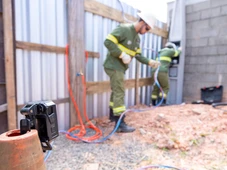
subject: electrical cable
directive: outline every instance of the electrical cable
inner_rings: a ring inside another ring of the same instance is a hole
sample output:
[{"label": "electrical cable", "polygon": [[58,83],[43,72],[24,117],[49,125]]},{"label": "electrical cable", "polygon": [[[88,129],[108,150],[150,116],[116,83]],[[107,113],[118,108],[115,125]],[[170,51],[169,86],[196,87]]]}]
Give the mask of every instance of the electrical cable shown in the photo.
[{"label": "electrical cable", "polygon": [[136,170],[145,170],[149,168],[159,168],[157,169],[161,168],[165,168],[178,170],[182,170],[184,169],[180,169],[175,167],[163,165],[147,165],[149,166],[145,166],[138,169]]}]

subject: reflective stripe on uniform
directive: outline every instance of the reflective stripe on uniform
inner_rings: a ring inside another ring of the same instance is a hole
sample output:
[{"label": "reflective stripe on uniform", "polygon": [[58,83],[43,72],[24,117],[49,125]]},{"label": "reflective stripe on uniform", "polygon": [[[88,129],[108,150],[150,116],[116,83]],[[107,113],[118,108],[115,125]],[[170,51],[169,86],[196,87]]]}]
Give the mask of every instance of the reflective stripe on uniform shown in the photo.
[{"label": "reflective stripe on uniform", "polygon": [[124,112],[126,109],[126,107],[124,106],[119,106],[121,107],[113,108],[114,115],[115,114],[116,114]]},{"label": "reflective stripe on uniform", "polygon": [[106,39],[107,39],[115,43],[116,44],[118,44],[118,40],[113,36],[114,35],[108,34]]},{"label": "reflective stripe on uniform", "polygon": [[114,103],[113,102],[109,102],[109,106],[112,108],[114,105]]},{"label": "reflective stripe on uniform", "polygon": [[[168,96],[164,93],[163,92],[164,97],[163,95],[164,99]],[[162,93],[160,91],[159,96],[160,97],[162,97]]]},{"label": "reflective stripe on uniform", "polygon": [[[160,61],[166,61],[171,62],[172,61],[170,57],[166,56],[162,56],[160,57]],[[157,62],[159,59],[157,58],[156,58]]]},{"label": "reflective stripe on uniform", "polygon": [[141,53],[141,49],[139,49],[136,51],[131,50],[121,44],[118,43],[118,41],[113,35],[109,34],[108,35],[106,39],[110,40],[111,41],[117,45],[118,45],[119,49],[124,52],[133,57],[137,54],[135,53]]},{"label": "reflective stripe on uniform", "polygon": [[136,54],[136,52],[127,48],[124,46],[120,44],[117,44],[120,50],[130,55],[131,56],[135,56]]},{"label": "reflective stripe on uniform", "polygon": [[179,53],[178,51],[175,51],[174,57],[176,57],[180,54]]},{"label": "reflective stripe on uniform", "polygon": [[152,95],[151,98],[153,99],[157,99],[158,96],[156,95]]},{"label": "reflective stripe on uniform", "polygon": [[137,49],[136,53],[139,54],[141,54],[141,49],[139,49],[141,48]]}]

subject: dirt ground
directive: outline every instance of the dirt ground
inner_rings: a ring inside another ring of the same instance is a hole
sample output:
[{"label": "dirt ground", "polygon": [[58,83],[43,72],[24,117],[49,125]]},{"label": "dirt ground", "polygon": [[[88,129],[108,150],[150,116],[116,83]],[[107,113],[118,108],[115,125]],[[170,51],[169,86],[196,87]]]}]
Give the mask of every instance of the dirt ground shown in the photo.
[{"label": "dirt ground", "polygon": [[[172,166],[180,169],[181,170],[227,170],[227,108],[226,106],[216,109],[210,105],[196,104],[184,104],[180,105],[176,105],[159,107],[144,111],[138,112],[133,112],[133,111],[126,113],[126,123],[136,128],[135,132],[126,134],[116,133],[108,140],[103,143],[108,146],[107,149],[113,146],[117,146],[118,150],[105,151],[105,148],[99,149],[103,152],[102,157],[107,157],[117,152],[125,152],[125,148],[127,148],[127,155],[130,154],[135,156],[135,153],[139,156],[134,159],[132,158],[130,163],[135,166],[123,166],[127,160],[123,161],[122,166],[113,166],[110,168],[104,166],[105,160],[103,164],[96,158],[82,162],[85,164],[93,164],[93,168],[76,168],[74,169],[93,170],[109,169],[118,170],[136,170],[147,165],[159,165]],[[97,126],[104,130],[104,135],[107,135],[113,128],[114,124],[109,122],[107,117],[97,119],[93,120]],[[55,155],[57,155],[59,151],[53,151],[53,158],[50,157],[47,163],[47,169],[58,169],[53,167]],[[130,109],[146,109],[149,107],[140,105]],[[111,157],[113,165],[115,157]],[[55,149],[58,145],[58,142],[56,142]],[[69,170],[66,168],[62,167],[61,169]],[[122,157],[120,160],[127,159]],[[90,152],[91,155],[96,153]],[[152,170],[156,168],[148,168]],[[100,147],[103,144],[99,144]],[[131,145],[130,147],[125,147]]]}]

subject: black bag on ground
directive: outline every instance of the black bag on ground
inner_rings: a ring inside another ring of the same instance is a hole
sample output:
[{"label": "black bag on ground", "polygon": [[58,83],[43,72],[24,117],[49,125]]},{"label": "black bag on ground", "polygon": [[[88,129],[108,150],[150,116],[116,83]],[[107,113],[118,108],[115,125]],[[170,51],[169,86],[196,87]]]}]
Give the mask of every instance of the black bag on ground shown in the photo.
[{"label": "black bag on ground", "polygon": [[222,101],[223,91],[223,86],[221,85],[219,86],[207,87],[201,88],[201,98],[204,102],[204,104],[210,104],[220,102]]}]

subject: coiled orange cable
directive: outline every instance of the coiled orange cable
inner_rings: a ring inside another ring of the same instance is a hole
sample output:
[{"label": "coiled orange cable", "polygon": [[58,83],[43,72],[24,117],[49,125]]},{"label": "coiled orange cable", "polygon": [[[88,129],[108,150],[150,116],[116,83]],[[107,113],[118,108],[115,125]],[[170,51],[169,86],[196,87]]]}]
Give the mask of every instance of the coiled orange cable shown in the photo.
[{"label": "coiled orange cable", "polygon": [[[73,92],[71,86],[70,80],[70,76],[68,71],[69,67],[69,61],[68,57],[69,53],[69,45],[66,46],[66,51],[65,55],[66,59],[66,76],[68,80],[68,88],[70,96],[77,114],[80,124],[70,128],[67,132],[69,132],[71,135],[73,131],[78,131],[79,129],[79,132],[75,134],[73,134],[73,136],[68,135],[70,134],[66,134],[66,137],[71,140],[78,141],[82,139],[82,140],[87,141],[91,141],[96,140],[102,136],[102,131],[93,124],[89,119],[86,112],[86,82],[83,74],[81,72],[80,74],[83,84],[83,102],[84,116],[88,124],[88,125],[85,126],[82,120],[80,111],[73,95]],[[93,136],[85,137],[84,137],[86,134],[86,128],[92,129],[96,132]],[[86,61],[87,63],[88,54],[86,51]],[[74,136],[76,137],[73,137]]]}]

